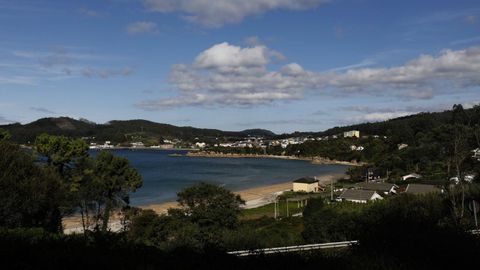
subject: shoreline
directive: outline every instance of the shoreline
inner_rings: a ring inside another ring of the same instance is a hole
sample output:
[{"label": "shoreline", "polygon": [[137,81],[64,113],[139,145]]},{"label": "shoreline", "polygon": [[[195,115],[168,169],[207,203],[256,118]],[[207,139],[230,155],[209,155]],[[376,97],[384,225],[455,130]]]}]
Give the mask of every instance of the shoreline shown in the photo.
[{"label": "shoreline", "polygon": [[194,152],[190,151],[184,155],[190,157],[198,157],[221,158],[271,158],[275,159],[296,160],[308,161],[313,164],[324,165],[338,165],[357,166],[361,166],[365,164],[361,162],[354,162],[334,160],[330,160],[330,159],[317,156],[311,157],[284,156],[279,155],[257,154],[246,154],[224,153],[213,152],[197,151]]},{"label": "shoreline", "polygon": [[[293,179],[291,181],[280,183],[244,189],[237,191],[233,191],[234,194],[240,195],[245,202],[245,205],[241,206],[244,209],[257,208],[273,202],[277,196],[286,191],[292,190],[293,185],[292,183]],[[67,217],[65,217],[62,222],[64,227],[64,233],[81,233],[83,229],[81,223],[81,218],[79,214]],[[154,211],[158,214],[166,214],[169,208],[180,208],[179,204],[173,201],[158,203],[148,205],[136,206],[144,211],[150,209]],[[327,173],[316,176],[320,185],[326,185],[340,178],[345,177],[345,173]],[[116,215],[112,215],[111,221],[109,226],[112,231],[116,231],[121,229],[121,225],[119,219]]]},{"label": "shoreline", "polygon": [[[280,183],[275,184],[267,185],[244,189],[237,191],[231,191],[235,194],[240,195],[245,202],[245,205],[241,207],[245,209],[260,207],[267,204],[273,202],[274,198],[284,192],[292,190],[293,186],[293,178],[291,181]],[[178,208],[180,207],[177,202],[173,201],[168,201],[170,202],[156,203],[147,205],[139,206],[138,207],[145,210],[149,209],[154,210],[158,214],[166,214],[169,208]],[[347,176],[345,173],[328,173],[315,176],[319,181],[319,185],[325,185],[330,184],[333,179],[334,183],[337,179]]]}]

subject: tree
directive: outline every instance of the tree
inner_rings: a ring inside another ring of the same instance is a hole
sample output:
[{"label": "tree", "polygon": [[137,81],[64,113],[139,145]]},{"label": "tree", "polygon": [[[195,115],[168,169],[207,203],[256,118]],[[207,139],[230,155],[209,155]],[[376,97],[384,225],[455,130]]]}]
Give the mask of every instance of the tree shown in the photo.
[{"label": "tree", "polygon": [[88,157],[88,145],[82,140],[69,138],[64,136],[56,136],[45,134],[41,134],[36,138],[34,146],[34,151],[38,154],[46,158],[49,165],[55,167],[58,171],[60,173],[65,176],[65,169],[73,167],[75,162],[83,158]]},{"label": "tree", "polygon": [[61,178],[56,171],[48,167],[36,164],[31,156],[14,144],[4,142],[0,144],[0,176],[0,227],[8,227],[12,228],[21,227],[40,227],[52,232],[60,232],[62,227],[60,207],[64,201],[65,197],[65,190],[62,184]]},{"label": "tree", "polygon": [[10,133],[8,131],[1,129],[0,130],[0,142],[6,141],[10,139],[11,137]]},{"label": "tree", "polygon": [[102,230],[107,231],[111,211],[122,205],[129,204],[129,193],[135,191],[142,186],[142,178],[136,169],[130,167],[128,159],[121,157],[117,157],[107,151],[101,151],[98,155],[95,161],[93,172],[93,181],[92,185],[96,188],[99,193],[97,200],[97,209],[101,219],[102,219]]},{"label": "tree", "polygon": [[177,194],[178,198],[177,200],[182,207],[184,207],[185,214],[190,218],[192,222],[197,223],[202,227],[208,227],[233,228],[237,225],[240,212],[240,205],[245,203],[238,194],[236,195],[222,187],[215,185],[202,182],[191,187],[185,189]]}]

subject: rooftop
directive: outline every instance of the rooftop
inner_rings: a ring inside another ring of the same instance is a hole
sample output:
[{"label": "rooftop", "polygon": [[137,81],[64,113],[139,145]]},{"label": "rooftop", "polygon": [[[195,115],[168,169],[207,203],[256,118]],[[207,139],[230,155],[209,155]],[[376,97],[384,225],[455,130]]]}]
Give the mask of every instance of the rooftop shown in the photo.
[{"label": "rooftop", "polygon": [[295,183],[302,183],[311,184],[316,183],[319,181],[314,178],[310,177],[302,177],[304,178],[300,178],[293,181]]},{"label": "rooftop", "polygon": [[406,193],[417,194],[422,194],[434,192],[439,192],[440,190],[440,189],[432,185],[418,184],[409,184],[406,189],[405,191]]},{"label": "rooftop", "polygon": [[367,183],[364,182],[357,184],[357,187],[364,190],[379,191],[384,191],[386,192],[391,190],[393,186],[394,187],[398,187],[394,184],[388,183],[375,183],[369,182]]},{"label": "rooftop", "polygon": [[358,190],[348,189],[344,191],[343,192],[339,197],[340,199],[355,200],[364,200],[366,201],[371,199],[372,197],[376,192],[372,190]]}]

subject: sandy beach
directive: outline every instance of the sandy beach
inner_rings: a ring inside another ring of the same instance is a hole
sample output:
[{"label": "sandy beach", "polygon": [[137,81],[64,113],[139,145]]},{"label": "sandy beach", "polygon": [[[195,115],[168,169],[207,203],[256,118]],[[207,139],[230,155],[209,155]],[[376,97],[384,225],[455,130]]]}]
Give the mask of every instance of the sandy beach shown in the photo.
[{"label": "sandy beach", "polygon": [[[292,189],[292,181],[288,182],[258,187],[237,191],[233,193],[240,195],[246,203],[242,208],[253,208],[262,206],[270,203],[274,201],[275,197],[281,194],[285,191],[288,191]],[[81,232],[81,218],[79,215],[63,218],[64,233]],[[177,202],[171,201],[173,202],[167,202],[142,206],[139,208],[153,210],[159,214],[165,214],[171,208],[178,208],[179,206]],[[327,185],[335,181],[340,178],[345,177],[345,174],[341,173],[336,173],[334,174],[325,174],[316,176],[319,181],[320,185]],[[110,226],[112,230],[116,230],[121,227],[118,218],[113,217]]]}]

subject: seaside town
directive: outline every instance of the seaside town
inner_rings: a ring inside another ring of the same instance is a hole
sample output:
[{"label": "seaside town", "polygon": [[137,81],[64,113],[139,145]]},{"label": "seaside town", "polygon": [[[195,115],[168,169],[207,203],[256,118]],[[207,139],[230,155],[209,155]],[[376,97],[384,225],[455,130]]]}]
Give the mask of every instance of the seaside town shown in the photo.
[{"label": "seaside town", "polygon": [[[356,130],[342,132],[344,133],[329,136],[317,137],[308,136],[304,137],[291,137],[283,139],[267,139],[263,137],[248,136],[239,141],[229,142],[220,142],[210,143],[199,141],[199,138],[194,138],[194,143],[186,142],[176,138],[172,139],[163,139],[161,144],[147,146],[143,141],[131,142],[125,146],[121,144],[113,145],[111,141],[105,141],[103,144],[95,142],[90,142],[89,149],[105,149],[122,148],[143,149],[147,148],[154,149],[169,149],[182,148],[184,147],[192,149],[203,149],[211,147],[242,148],[264,148],[278,146],[284,149],[291,145],[296,145],[301,144],[307,141],[328,141],[329,139],[348,138],[360,138],[360,131]],[[360,145],[350,145],[351,150],[359,151],[363,151],[364,147]],[[83,140],[90,141],[95,141],[95,137],[82,137]],[[403,144],[398,146],[403,149],[409,145]],[[380,135],[373,135],[374,138],[380,138]],[[363,138],[367,138],[370,136],[363,136]],[[216,138],[213,140],[217,141],[220,139]],[[385,139],[388,137],[384,136],[382,137]]]}]

